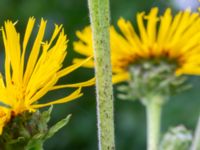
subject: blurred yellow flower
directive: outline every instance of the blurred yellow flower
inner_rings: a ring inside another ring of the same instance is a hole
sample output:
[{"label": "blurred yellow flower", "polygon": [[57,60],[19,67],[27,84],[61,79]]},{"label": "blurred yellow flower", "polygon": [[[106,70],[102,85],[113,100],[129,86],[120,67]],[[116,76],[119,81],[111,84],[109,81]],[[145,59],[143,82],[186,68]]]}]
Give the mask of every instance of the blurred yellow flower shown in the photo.
[{"label": "blurred yellow flower", "polygon": [[[25,111],[34,112],[36,109],[54,104],[64,103],[77,98],[82,95],[81,91],[81,87],[86,86],[93,85],[94,79],[85,82],[73,84],[59,85],[55,85],[58,80],[62,77],[70,73],[88,61],[90,58],[86,59],[79,63],[70,66],[62,69],[62,64],[67,54],[66,47],[67,49],[67,39],[61,24],[60,26],[56,25],[50,41],[43,41],[47,21],[41,19],[41,20],[36,38],[31,49],[28,43],[34,28],[35,20],[32,16],[28,22],[25,33],[23,39],[22,45],[21,46],[20,35],[16,30],[15,25],[16,24],[10,21],[6,21],[2,29],[3,40],[5,48],[5,79],[0,73],[0,98],[1,102],[0,111],[0,134],[1,134],[3,126],[8,122],[11,116],[15,116]],[[42,104],[39,104],[38,101],[49,91],[69,87],[77,88],[74,92],[67,96],[54,101]],[[26,58],[27,49],[30,49],[30,53],[26,64]]]},{"label": "blurred yellow flower", "polygon": [[[134,64],[141,60],[158,59],[166,59],[173,62],[177,63],[176,75],[187,74],[195,75],[200,73],[200,18],[198,12],[190,12],[190,10],[180,11],[173,17],[171,13],[171,9],[168,8],[162,16],[158,16],[158,8],[152,8],[149,14],[147,15],[143,12],[137,14],[137,20],[138,28],[136,31],[130,22],[120,18],[118,22],[118,26],[122,34],[117,32],[114,27],[110,27],[110,37],[111,53],[111,57],[113,76],[113,82],[116,83],[129,80],[130,78],[129,69],[130,65]],[[77,31],[76,34],[79,39],[79,41],[74,42],[74,50],[82,55],[89,56],[93,55],[92,44],[91,27],[87,27],[81,31]],[[85,67],[93,67],[93,59],[84,64]],[[81,57],[73,60],[75,63],[82,61]],[[138,29],[139,34],[135,33]]]}]

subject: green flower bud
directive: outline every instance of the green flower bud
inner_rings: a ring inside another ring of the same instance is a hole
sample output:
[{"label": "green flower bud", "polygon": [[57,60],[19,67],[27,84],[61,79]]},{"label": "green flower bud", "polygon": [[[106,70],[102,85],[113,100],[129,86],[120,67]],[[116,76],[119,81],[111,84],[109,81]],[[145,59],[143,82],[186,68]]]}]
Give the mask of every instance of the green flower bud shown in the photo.
[{"label": "green flower bud", "polygon": [[52,107],[50,107],[50,109],[41,113],[40,114],[39,110],[34,113],[31,113],[25,112],[17,116],[12,118],[10,122],[5,126],[2,134],[0,137],[0,150],[43,150],[43,144],[47,139],[51,137],[60,129],[67,124],[70,118],[70,115],[58,122],[53,126],[49,128],[48,126],[48,122],[49,122],[52,109]]},{"label": "green flower bud", "polygon": [[173,128],[170,128],[168,132],[164,134],[160,147],[160,150],[188,150],[190,146],[192,140],[192,136],[191,132],[184,127],[184,126],[181,125]]}]

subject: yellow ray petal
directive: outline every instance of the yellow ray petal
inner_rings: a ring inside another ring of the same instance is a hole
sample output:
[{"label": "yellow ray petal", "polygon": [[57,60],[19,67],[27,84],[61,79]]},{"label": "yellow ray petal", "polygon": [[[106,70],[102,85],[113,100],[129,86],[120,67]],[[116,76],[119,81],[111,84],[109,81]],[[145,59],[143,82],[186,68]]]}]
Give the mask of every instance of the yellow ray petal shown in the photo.
[{"label": "yellow ray petal", "polygon": [[92,56],[90,57],[89,57],[83,61],[79,63],[75,64],[65,68],[58,72],[58,74],[59,78],[64,76],[70,73],[78,68],[86,63],[91,59],[94,57]]},{"label": "yellow ray petal", "polygon": [[140,34],[140,36],[141,38],[145,45],[146,42],[147,44],[148,42],[148,38],[144,24],[143,18],[145,14],[144,12],[137,14],[137,21]]},{"label": "yellow ray petal", "polygon": [[78,41],[77,41],[73,43],[74,50],[79,53],[86,56],[92,56],[93,54],[93,49],[92,45],[88,45],[83,43],[84,42]]},{"label": "yellow ray petal", "polygon": [[26,103],[30,104],[29,105],[33,103],[38,100],[48,92],[53,86],[56,82],[57,82],[58,78],[52,77],[50,79],[49,77],[49,82],[46,82],[46,83],[43,87],[39,88],[40,87],[35,87],[35,90],[33,86],[33,90],[32,88],[31,90],[27,95],[27,101]]},{"label": "yellow ray petal", "polygon": [[127,72],[123,72],[125,73],[120,73],[113,75],[112,80],[112,81],[114,84],[118,83],[129,80],[130,78],[130,74]]},{"label": "yellow ray petal", "polygon": [[5,87],[5,86],[2,75],[0,72],[0,89],[4,89]]},{"label": "yellow ray petal", "polygon": [[158,12],[158,8],[154,7],[156,8],[152,8],[148,16],[144,17],[147,19],[148,19],[147,24],[147,32],[149,41],[147,42],[151,43],[155,42],[156,38],[156,25],[158,20],[157,16]]},{"label": "yellow ray petal", "polygon": [[78,89],[68,96],[54,101],[48,103],[42,104],[37,104],[30,106],[34,109],[36,109],[48,106],[55,104],[58,104],[68,102],[77,98],[83,95],[81,94],[83,93],[79,93],[81,92],[81,88]]},{"label": "yellow ray petal", "polygon": [[92,41],[92,33],[91,35],[92,31],[90,26],[88,26],[84,28],[83,31],[78,31],[77,30],[76,35],[80,40],[81,38],[81,42],[82,41],[86,44],[92,43],[91,39]]},{"label": "yellow ray petal", "polygon": [[[90,68],[93,68],[94,66],[94,59],[93,61],[92,59],[88,61],[82,65],[82,66]],[[80,63],[86,59],[76,58],[74,59],[73,60],[73,64],[77,64]]]},{"label": "yellow ray petal", "polygon": [[[10,63],[10,59],[7,51],[5,51],[5,56],[6,56],[5,60],[5,64],[4,65],[5,69],[6,83],[7,86],[10,86],[12,82],[11,81],[11,74]],[[2,30],[3,41],[5,49],[8,49],[7,41],[4,29],[2,27],[1,31]]]},{"label": "yellow ray petal", "polygon": [[36,18],[32,17],[30,18],[29,18],[27,26],[25,32],[23,43],[23,49],[21,59],[21,73],[23,76],[24,66],[24,62],[26,50],[27,45],[33,29],[35,23],[35,19]]},{"label": "yellow ray petal", "polygon": [[[127,42],[130,42],[132,48],[130,49],[129,50],[133,52],[135,51],[136,52],[140,55],[142,55],[141,46],[141,42],[133,27],[129,21],[126,21],[122,18],[121,17],[118,21],[118,26],[127,40],[129,41]],[[112,30],[109,32],[111,32],[110,34],[112,35]]]},{"label": "yellow ray petal", "polygon": [[[6,63],[7,63],[6,65],[8,72],[5,72],[12,78],[12,82],[16,84],[20,84],[21,81],[22,83],[22,77],[20,73],[20,56],[21,52],[20,43],[20,35],[17,33],[13,23],[10,21],[6,21],[4,25],[5,29],[1,30],[3,31],[3,36],[5,48],[6,57],[7,57]],[[12,75],[11,76],[11,71],[12,71]],[[12,70],[10,70],[11,68]]]},{"label": "yellow ray petal", "polygon": [[25,53],[28,42],[32,32],[35,22],[35,18],[34,17],[30,17],[28,21],[28,22],[25,32],[23,43],[23,53]]},{"label": "yellow ray petal", "polygon": [[45,31],[47,21],[46,21],[42,19],[41,18],[41,22],[40,24],[38,33],[35,41],[33,45],[33,47],[30,54],[27,65],[25,73],[24,82],[25,86],[28,82],[28,80],[29,80],[35,65],[36,61],[37,61],[40,50],[41,45]]},{"label": "yellow ray petal", "polygon": [[69,88],[82,87],[91,86],[95,84],[95,78],[93,78],[87,81],[73,84],[58,85],[57,85],[51,88],[51,90],[55,90],[63,88]]}]

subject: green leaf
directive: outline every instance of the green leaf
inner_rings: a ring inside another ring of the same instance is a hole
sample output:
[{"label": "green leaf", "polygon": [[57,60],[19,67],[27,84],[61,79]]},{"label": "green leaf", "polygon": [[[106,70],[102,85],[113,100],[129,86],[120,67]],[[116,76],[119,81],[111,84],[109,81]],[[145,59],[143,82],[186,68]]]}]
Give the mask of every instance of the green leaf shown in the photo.
[{"label": "green leaf", "polygon": [[50,128],[45,138],[46,139],[50,138],[51,137],[63,127],[68,123],[70,118],[71,118],[71,114],[69,115],[65,118],[58,122],[53,126]]},{"label": "green leaf", "polygon": [[[29,141],[26,147],[25,146],[25,150],[43,150],[43,144],[45,141],[46,140],[51,137],[58,131],[68,123],[71,116],[72,115],[68,115],[67,117],[58,122],[53,126],[46,132],[42,133],[39,133],[33,136]],[[49,121],[51,112],[53,107],[50,107],[50,109],[48,111],[44,112],[43,117],[49,117],[45,120],[48,122]]]},{"label": "green leaf", "polygon": [[16,139],[12,140],[8,142],[8,144],[12,144],[24,142],[25,140],[25,138],[23,137],[19,137]]},{"label": "green leaf", "polygon": [[43,144],[45,140],[46,133],[39,133],[35,135],[29,140],[29,141],[25,148],[25,150],[43,150]]},{"label": "green leaf", "polygon": [[39,121],[38,128],[40,132],[45,132],[45,134],[48,128],[48,123],[51,117],[51,114],[53,107],[52,105],[49,109],[41,113],[40,118],[38,121]]},{"label": "green leaf", "polygon": [[43,150],[43,145],[44,141],[40,139],[34,138],[32,138],[28,143],[26,147],[23,149],[28,150]]},{"label": "green leaf", "polygon": [[52,104],[48,110],[43,112],[41,115],[41,119],[46,123],[48,123],[50,119],[52,110],[53,109],[53,105]]}]

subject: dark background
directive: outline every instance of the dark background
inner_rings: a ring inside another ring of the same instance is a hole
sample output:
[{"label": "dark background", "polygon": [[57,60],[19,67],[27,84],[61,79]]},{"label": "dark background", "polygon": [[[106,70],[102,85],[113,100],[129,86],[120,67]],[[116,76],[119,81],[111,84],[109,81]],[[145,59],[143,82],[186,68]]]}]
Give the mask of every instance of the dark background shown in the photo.
[{"label": "dark background", "polygon": [[[76,30],[79,30],[89,23],[87,0],[0,0],[0,26],[2,26],[5,20],[10,19],[13,21],[18,21],[17,26],[19,32],[23,34],[27,21],[30,16],[36,16],[38,23],[41,17],[48,19],[47,38],[53,29],[53,23],[63,24],[69,39],[68,54],[65,62],[65,66],[70,64],[74,56],[78,56],[78,54],[74,53],[72,45],[73,41],[78,39],[75,36]],[[93,87],[83,89],[85,94],[80,98],[68,103],[54,106],[52,117],[50,124],[51,125],[63,118],[68,114],[72,114],[72,117],[68,125],[65,127],[52,138],[45,143],[45,150],[97,150],[97,135],[95,101],[95,88]],[[130,101],[123,101],[115,98],[115,122],[116,144],[117,150],[145,150],[146,148],[145,136],[146,132],[146,128],[145,111],[143,106],[138,101],[134,102]],[[200,77],[189,77],[189,82],[194,86],[191,89],[175,96],[171,97],[170,101],[164,106],[162,117],[162,132],[165,132],[169,127],[183,124],[188,128],[192,130],[195,128],[199,112],[200,100]],[[169,1],[165,0],[110,0],[111,12],[111,23],[115,25],[119,17],[123,17],[130,20],[135,24],[135,20],[134,19],[137,12],[142,11],[148,11],[155,6],[159,7],[162,13],[167,7],[171,7],[175,13],[180,7]],[[81,68],[59,81],[61,83],[73,83],[86,80],[93,76],[93,70]],[[54,99],[68,94],[68,88],[54,93],[50,93],[42,99],[46,100]],[[4,55],[2,39],[1,37],[0,47],[1,61]],[[181,5],[187,4],[193,0],[179,0]],[[195,3],[189,5],[195,6],[199,3]],[[1,71],[3,71],[3,64],[1,64]]]}]

